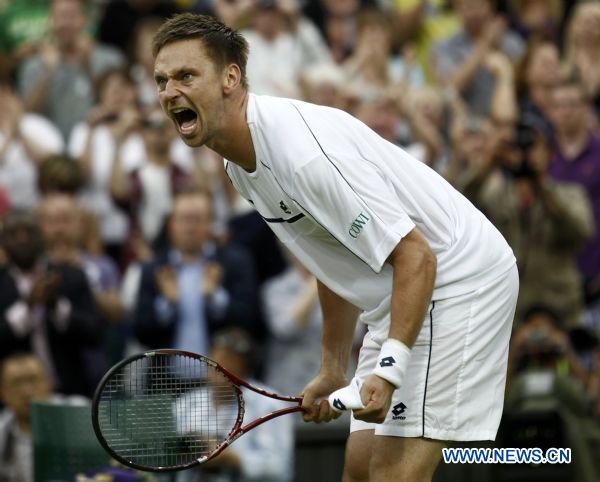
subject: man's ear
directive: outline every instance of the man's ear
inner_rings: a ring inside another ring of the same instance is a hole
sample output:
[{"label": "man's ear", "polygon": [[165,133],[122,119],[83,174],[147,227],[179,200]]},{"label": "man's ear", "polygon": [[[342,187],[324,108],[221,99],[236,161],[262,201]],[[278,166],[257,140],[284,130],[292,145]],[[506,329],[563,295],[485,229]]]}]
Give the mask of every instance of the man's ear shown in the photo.
[{"label": "man's ear", "polygon": [[223,73],[223,90],[225,94],[229,94],[235,90],[241,83],[242,76],[241,71],[238,65],[234,63],[230,63],[225,69]]}]

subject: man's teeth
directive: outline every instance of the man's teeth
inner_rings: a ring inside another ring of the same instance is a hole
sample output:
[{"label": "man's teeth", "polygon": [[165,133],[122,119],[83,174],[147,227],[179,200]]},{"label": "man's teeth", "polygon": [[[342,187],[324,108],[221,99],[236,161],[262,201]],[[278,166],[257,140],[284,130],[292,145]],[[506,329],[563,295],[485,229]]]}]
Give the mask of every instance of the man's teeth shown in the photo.
[{"label": "man's teeth", "polygon": [[172,111],[174,114],[178,114],[186,110],[189,110],[186,108],[175,108],[177,109],[173,109]]}]

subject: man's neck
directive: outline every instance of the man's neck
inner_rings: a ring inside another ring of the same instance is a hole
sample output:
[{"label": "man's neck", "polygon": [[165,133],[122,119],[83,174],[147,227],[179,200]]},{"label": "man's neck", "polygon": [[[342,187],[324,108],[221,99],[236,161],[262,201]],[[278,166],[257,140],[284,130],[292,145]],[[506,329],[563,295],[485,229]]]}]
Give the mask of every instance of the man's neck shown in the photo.
[{"label": "man's neck", "polygon": [[244,169],[250,172],[254,171],[256,167],[256,157],[253,143],[249,127],[246,118],[249,96],[245,90],[243,95],[229,101],[231,103],[229,113],[224,115],[220,131],[212,140],[207,143],[207,146],[226,159],[238,165]]},{"label": "man's neck", "polygon": [[199,260],[203,253],[202,250],[196,251],[187,251],[177,250],[177,252],[182,263],[193,263]]}]

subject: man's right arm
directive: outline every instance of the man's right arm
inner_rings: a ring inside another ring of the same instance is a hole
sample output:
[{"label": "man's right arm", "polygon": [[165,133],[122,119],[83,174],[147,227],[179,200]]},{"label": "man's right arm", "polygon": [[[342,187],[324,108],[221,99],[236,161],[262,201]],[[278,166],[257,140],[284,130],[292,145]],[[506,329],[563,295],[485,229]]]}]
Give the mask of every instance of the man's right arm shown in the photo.
[{"label": "man's right arm", "polygon": [[356,323],[359,312],[358,308],[342,298],[331,290],[321,282],[317,281],[319,299],[323,313],[322,346],[321,367],[329,371],[340,371],[345,374],[348,363],[349,356],[352,346]]},{"label": "man's right arm", "polygon": [[[345,374],[353,341],[356,323],[359,311],[356,307],[332,291],[319,281],[318,286],[319,299],[323,313],[321,369],[319,373],[302,391],[304,412],[303,417],[305,421],[324,422],[338,417],[339,413],[333,411],[327,401],[327,396],[337,389],[347,385],[347,380]],[[321,399],[320,403],[315,403],[316,399]]]}]

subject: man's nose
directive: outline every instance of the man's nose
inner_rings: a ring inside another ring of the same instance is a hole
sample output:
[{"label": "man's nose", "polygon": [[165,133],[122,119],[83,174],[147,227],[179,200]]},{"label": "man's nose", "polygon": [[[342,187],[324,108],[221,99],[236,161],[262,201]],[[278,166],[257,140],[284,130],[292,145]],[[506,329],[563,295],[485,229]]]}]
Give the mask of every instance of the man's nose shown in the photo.
[{"label": "man's nose", "polygon": [[176,87],[175,83],[173,79],[169,79],[166,84],[164,89],[162,93],[164,99],[168,101],[174,99],[179,96],[179,92]]}]

